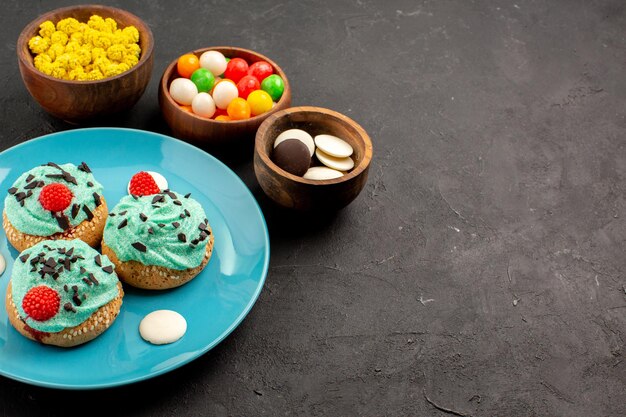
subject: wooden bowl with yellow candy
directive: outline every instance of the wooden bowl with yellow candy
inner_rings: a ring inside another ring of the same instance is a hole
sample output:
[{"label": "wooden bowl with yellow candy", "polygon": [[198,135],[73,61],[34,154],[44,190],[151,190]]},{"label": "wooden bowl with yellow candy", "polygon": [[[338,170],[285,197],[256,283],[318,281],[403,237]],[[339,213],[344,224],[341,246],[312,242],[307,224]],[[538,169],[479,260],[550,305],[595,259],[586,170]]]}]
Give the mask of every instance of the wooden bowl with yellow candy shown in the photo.
[{"label": "wooden bowl with yellow candy", "polygon": [[77,123],[96,117],[124,111],[134,106],[146,89],[152,73],[154,40],[150,28],[138,17],[126,11],[112,7],[96,5],[80,5],[53,10],[35,19],[24,28],[17,41],[17,53],[20,72],[25,85],[32,97],[50,114],[71,123]]}]

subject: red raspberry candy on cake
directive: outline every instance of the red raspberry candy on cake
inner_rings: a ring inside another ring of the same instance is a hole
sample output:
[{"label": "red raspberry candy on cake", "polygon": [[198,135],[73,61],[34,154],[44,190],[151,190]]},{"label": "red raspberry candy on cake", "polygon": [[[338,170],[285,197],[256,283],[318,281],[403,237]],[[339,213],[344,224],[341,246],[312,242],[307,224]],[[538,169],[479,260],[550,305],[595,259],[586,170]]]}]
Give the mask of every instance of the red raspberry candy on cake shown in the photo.
[{"label": "red raspberry candy on cake", "polygon": [[72,193],[67,186],[59,183],[51,183],[42,188],[39,198],[41,204],[44,209],[54,212],[59,212],[65,210],[70,204],[73,197]]},{"label": "red raspberry candy on cake", "polygon": [[154,178],[147,172],[143,171],[134,175],[131,179],[129,187],[129,191],[131,195],[140,196],[150,195],[159,193],[161,191],[158,186]]},{"label": "red raspberry candy on cake", "polygon": [[40,285],[29,290],[24,297],[22,303],[22,307],[25,313],[34,320],[39,321],[45,321],[50,319],[56,315],[59,310],[60,304],[60,297],[58,293],[51,288],[44,285]]}]

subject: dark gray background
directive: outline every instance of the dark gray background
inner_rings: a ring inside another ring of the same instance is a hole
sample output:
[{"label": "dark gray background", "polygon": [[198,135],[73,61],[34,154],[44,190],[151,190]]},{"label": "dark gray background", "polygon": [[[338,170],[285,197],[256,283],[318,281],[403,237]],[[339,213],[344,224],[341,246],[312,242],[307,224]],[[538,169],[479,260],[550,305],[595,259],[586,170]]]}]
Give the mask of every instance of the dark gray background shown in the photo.
[{"label": "dark gray background", "polygon": [[[0,412],[4,416],[58,416],[96,412],[145,416],[447,416],[626,416],[626,361],[623,354],[626,329],[625,259],[626,123],[626,5],[623,0],[535,1],[331,1],[295,2],[253,1],[110,1],[146,19],[156,39],[154,75],[146,93],[132,112],[96,125],[126,126],[169,134],[157,105],[157,83],[167,64],[183,52],[210,45],[231,45],[254,49],[276,60],[288,74],[293,90],[293,104],[322,106],[344,113],[362,125],[374,140],[374,157],[367,186],[350,206],[328,219],[291,215],[277,209],[265,198],[255,180],[250,157],[231,165],[255,194],[269,223],[272,256],[266,285],[255,307],[239,328],[214,350],[172,373],[141,383],[104,391],[68,392],[37,388],[0,377]],[[4,149],[42,134],[74,128],[43,113],[24,88],[16,64],[15,43],[23,26],[40,14],[72,1],[30,2],[7,0],[0,7],[1,54],[0,65],[0,148]]]}]

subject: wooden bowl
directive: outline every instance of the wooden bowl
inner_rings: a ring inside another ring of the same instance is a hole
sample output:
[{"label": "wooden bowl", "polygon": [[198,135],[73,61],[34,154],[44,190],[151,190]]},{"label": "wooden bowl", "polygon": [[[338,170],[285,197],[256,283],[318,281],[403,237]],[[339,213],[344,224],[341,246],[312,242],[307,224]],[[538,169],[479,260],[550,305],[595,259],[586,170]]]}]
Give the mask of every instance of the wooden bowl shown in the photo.
[{"label": "wooden bowl", "polygon": [[[357,197],[366,183],[373,152],[371,140],[365,130],[355,122],[346,116],[331,110],[315,107],[295,107],[277,112],[265,120],[257,130],[254,153],[254,170],[258,181],[265,194],[280,206],[300,210],[331,211],[345,207]],[[329,134],[342,138],[352,146],[354,150],[352,157],[355,161],[355,166],[351,171],[339,178],[330,180],[311,180],[291,174],[278,167],[271,158],[275,138],[282,132],[293,128],[305,130],[314,137],[319,134]]]},{"label": "wooden bowl", "polygon": [[[112,7],[96,5],[81,5],[57,9],[40,16],[28,24],[21,33],[17,42],[17,53],[20,72],[25,85],[31,95],[49,114],[72,123],[78,123],[87,119],[128,110],[137,102],[144,92],[150,80],[152,72],[154,39],[150,28],[138,17],[126,11]],[[87,22],[92,14],[113,18],[120,28],[132,25],[138,29],[140,35],[139,44],[141,48],[141,55],[138,63],[128,71],[113,77],[95,81],[72,81],[59,79],[46,75],[35,68],[32,55],[28,47],[29,40],[38,34],[40,24],[48,20],[56,23],[62,19],[72,17],[81,22]]]},{"label": "wooden bowl", "polygon": [[175,137],[205,148],[214,149],[240,149],[248,144],[251,152],[256,132],[261,123],[276,112],[289,107],[291,103],[291,90],[287,77],[281,68],[273,61],[259,53],[246,49],[234,47],[219,46],[200,49],[191,52],[199,57],[205,52],[211,50],[218,51],[230,58],[240,57],[244,59],[250,64],[258,61],[265,60],[273,66],[275,74],[279,75],[284,81],[284,90],[283,94],[275,106],[269,111],[246,120],[230,121],[218,121],[198,116],[182,109],[171,97],[169,93],[170,82],[179,77],[176,67],[177,60],[175,60],[167,67],[162,76],[159,89],[159,102],[163,116]]}]

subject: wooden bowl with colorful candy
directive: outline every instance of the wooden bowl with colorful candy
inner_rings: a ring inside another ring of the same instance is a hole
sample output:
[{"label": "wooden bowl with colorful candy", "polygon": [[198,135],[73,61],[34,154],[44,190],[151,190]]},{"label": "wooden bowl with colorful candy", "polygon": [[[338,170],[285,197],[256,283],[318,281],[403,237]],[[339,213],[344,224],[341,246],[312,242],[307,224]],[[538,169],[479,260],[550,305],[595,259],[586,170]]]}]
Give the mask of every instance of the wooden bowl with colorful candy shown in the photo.
[{"label": "wooden bowl with colorful candy", "polygon": [[265,119],[276,112],[289,107],[291,103],[291,91],[286,75],[278,65],[268,58],[254,51],[233,47],[210,47],[183,54],[169,65],[162,76],[159,91],[159,101],[163,116],[175,136],[192,143],[210,148],[233,148],[248,142],[252,148],[256,131]]},{"label": "wooden bowl with colorful candy", "polygon": [[298,210],[331,211],[345,207],[357,197],[366,183],[373,152],[371,140],[365,130],[350,118],[331,110],[315,107],[294,107],[277,112],[266,119],[259,128],[256,135],[254,154],[254,168],[256,177],[265,194],[280,206]]},{"label": "wooden bowl with colorful candy", "polygon": [[78,123],[87,119],[119,112],[129,109],[140,99],[148,84],[152,74],[154,41],[150,28],[138,17],[124,10],[112,7],[95,5],[79,5],[54,10],[36,18],[23,29],[17,41],[17,53],[20,72],[25,85],[31,95],[49,114],[72,123]]}]

